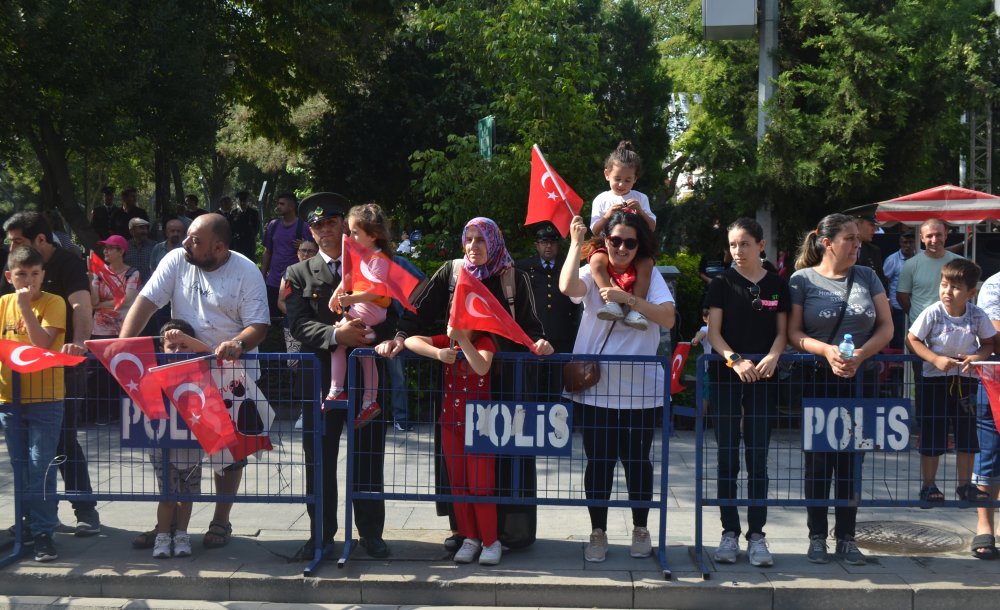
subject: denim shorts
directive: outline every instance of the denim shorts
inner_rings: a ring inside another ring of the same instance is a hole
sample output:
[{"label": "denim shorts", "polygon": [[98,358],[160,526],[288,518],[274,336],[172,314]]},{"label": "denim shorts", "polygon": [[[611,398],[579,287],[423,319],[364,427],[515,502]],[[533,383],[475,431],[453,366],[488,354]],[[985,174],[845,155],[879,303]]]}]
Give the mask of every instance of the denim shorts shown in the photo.
[{"label": "denim shorts", "polygon": [[975,456],[972,482],[979,485],[1000,485],[1000,434],[997,430],[988,398],[981,383],[977,395],[977,416],[976,425],[980,451]]}]

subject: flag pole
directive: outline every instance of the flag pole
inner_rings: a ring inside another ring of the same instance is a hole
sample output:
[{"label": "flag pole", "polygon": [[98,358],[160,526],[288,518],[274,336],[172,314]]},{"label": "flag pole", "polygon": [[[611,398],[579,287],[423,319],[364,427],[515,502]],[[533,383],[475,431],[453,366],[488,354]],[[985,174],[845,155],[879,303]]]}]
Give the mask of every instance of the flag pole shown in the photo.
[{"label": "flag pole", "polygon": [[537,151],[540,160],[545,168],[546,172],[550,177],[564,203],[572,216],[576,216],[577,214],[572,208],[560,186],[559,182],[556,178],[537,144],[533,144],[533,150]]},{"label": "flag pole", "polygon": [[166,364],[154,367],[150,367],[150,371],[162,370],[170,367],[182,365],[192,361],[217,359],[217,356],[213,353],[197,357],[180,360],[176,362]]}]

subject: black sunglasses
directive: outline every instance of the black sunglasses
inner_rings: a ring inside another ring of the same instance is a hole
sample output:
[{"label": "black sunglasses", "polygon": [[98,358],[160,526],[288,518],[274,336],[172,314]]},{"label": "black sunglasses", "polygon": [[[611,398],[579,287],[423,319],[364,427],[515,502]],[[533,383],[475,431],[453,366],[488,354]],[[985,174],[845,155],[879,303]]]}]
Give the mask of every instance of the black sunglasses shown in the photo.
[{"label": "black sunglasses", "polygon": [[611,236],[606,239],[615,248],[619,248],[624,244],[625,248],[629,250],[633,250],[637,248],[638,244],[638,240],[634,238],[625,238],[625,239],[615,236]]},{"label": "black sunglasses", "polygon": [[751,303],[751,307],[756,311],[761,311],[763,306],[762,302],[760,298],[760,289],[759,285],[755,284],[748,287],[748,289],[753,299]]}]

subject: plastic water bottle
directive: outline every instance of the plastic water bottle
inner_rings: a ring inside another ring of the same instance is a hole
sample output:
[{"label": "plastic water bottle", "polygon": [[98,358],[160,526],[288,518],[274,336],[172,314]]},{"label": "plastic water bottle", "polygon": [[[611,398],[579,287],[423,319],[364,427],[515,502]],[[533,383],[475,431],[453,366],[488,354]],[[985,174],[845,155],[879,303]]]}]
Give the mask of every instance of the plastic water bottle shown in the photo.
[{"label": "plastic water bottle", "polygon": [[842,341],[838,347],[839,352],[842,358],[847,359],[851,359],[854,355],[855,347],[852,336],[851,334],[845,334]]}]

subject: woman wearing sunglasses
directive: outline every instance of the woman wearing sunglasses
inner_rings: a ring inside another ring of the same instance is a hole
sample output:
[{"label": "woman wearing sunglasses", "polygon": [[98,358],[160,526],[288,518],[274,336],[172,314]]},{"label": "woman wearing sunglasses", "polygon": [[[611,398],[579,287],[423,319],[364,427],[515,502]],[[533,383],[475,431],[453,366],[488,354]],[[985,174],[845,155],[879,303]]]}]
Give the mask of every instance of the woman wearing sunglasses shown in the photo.
[{"label": "woman wearing sunglasses", "polygon": [[[861,371],[865,379],[863,389],[865,397],[874,397],[875,379],[874,368],[860,366],[887,345],[893,334],[890,306],[883,285],[873,270],[856,264],[861,240],[858,226],[854,218],[843,214],[830,214],[822,219],[816,228],[804,237],[789,284],[792,306],[789,317],[788,342],[799,351],[821,357],[814,367],[804,368],[814,378],[804,380],[803,398],[849,398],[856,395],[856,375]],[[835,498],[840,500],[852,499],[855,483],[853,474],[856,463],[864,455],[859,452],[806,452],[805,457],[805,498],[810,499],[825,499],[829,497],[831,482],[835,487]],[[852,565],[865,565],[866,559],[854,541],[857,510],[856,506],[836,506],[835,517],[836,555]],[[809,506],[808,511],[809,545],[806,558],[812,563],[827,563],[828,506]],[[845,333],[852,335],[856,348],[851,358],[843,358],[837,347]]]},{"label": "woman wearing sunglasses", "polygon": [[[651,501],[653,494],[653,469],[650,456],[657,411],[663,408],[664,371],[659,365],[640,362],[610,362],[601,361],[601,377],[597,384],[580,392],[568,394],[581,414],[583,441],[587,462],[584,485],[587,499],[609,500],[618,461],[624,466],[630,501]],[[672,328],[675,316],[673,298],[663,278],[654,268],[650,270],[650,285],[646,298],[638,297],[618,287],[598,288],[588,266],[580,267],[587,227],[582,218],[576,216],[570,225],[571,243],[560,276],[559,289],[575,302],[585,304],[573,353],[638,356],[655,355],[659,344],[660,327]],[[609,220],[602,235],[585,245],[589,248],[601,247],[607,250],[609,259],[608,270],[612,278],[634,275],[636,257],[655,257],[653,233],[644,219],[635,214],[616,212]],[[605,561],[607,550],[608,510],[606,506],[593,506],[589,508],[592,530],[584,558],[591,563]],[[598,318],[598,313],[608,301],[624,304],[646,317],[651,324],[641,330]],[[647,558],[651,553],[651,539],[647,527],[648,509],[634,508],[632,512],[633,531],[630,556]]]},{"label": "woman wearing sunglasses", "polygon": [[[709,378],[716,388],[712,417],[718,448],[717,499],[736,499],[740,464],[740,441],[742,437],[747,473],[747,499],[765,499],[768,494],[767,456],[771,429],[776,410],[777,388],[776,367],[786,344],[787,313],[790,309],[788,286],[778,275],[765,269],[761,258],[765,245],[762,227],[752,219],[740,217],[727,228],[728,250],[735,264],[711,280],[705,301],[709,309],[708,342],[725,360],[710,362]],[[767,506],[750,506],[747,510],[747,556],[752,566],[770,566],[774,563],[765,540]],[[740,517],[736,506],[720,506],[723,536],[713,559],[721,563],[735,563],[740,552]]]}]

